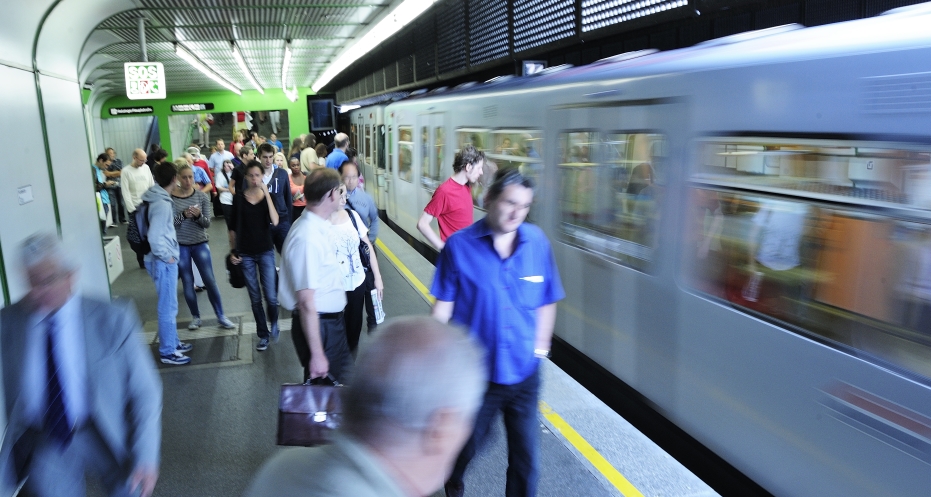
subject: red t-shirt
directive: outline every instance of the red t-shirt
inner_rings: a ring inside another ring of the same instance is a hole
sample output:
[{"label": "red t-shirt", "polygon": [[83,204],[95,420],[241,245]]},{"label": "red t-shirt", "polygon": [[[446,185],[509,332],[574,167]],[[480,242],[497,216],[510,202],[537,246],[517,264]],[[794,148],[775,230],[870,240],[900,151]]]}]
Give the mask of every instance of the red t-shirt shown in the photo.
[{"label": "red t-shirt", "polygon": [[441,240],[445,242],[452,234],[459,230],[469,226],[473,223],[473,201],[469,184],[461,185],[450,178],[437,188],[431,200],[424,209],[426,213],[436,218],[439,226]]}]

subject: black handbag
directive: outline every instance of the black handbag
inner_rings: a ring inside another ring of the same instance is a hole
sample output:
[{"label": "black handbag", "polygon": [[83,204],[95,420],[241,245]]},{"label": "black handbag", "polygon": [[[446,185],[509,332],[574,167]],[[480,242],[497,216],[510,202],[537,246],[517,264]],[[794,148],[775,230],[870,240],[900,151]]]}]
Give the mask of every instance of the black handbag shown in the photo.
[{"label": "black handbag", "polygon": [[341,384],[328,375],[325,379],[319,378],[300,384],[285,384],[281,386],[277,435],[277,444],[289,446],[313,446],[326,444],[332,442],[332,435],[341,422],[342,406],[340,395]]},{"label": "black handbag", "polygon": [[359,231],[355,218],[353,215],[356,211],[351,208],[349,209],[349,217],[360,238],[359,249],[360,260],[363,267],[366,271],[371,271],[371,266],[370,253],[368,244],[362,239],[362,235]]},{"label": "black handbag", "polygon": [[233,254],[227,254],[226,259],[226,268],[230,285],[234,288],[243,288],[246,284],[242,264],[234,264],[231,259]]}]

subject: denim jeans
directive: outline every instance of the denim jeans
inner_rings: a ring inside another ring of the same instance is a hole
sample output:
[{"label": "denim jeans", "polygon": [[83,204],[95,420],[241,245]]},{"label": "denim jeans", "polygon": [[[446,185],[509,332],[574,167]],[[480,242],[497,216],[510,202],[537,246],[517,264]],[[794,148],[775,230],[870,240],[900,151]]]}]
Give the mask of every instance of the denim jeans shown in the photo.
[{"label": "denim jeans", "polygon": [[535,495],[538,475],[539,422],[537,418],[538,395],[540,383],[539,369],[529,377],[520,383],[512,385],[489,383],[483,401],[476,418],[474,431],[458,457],[448,483],[459,487],[463,486],[463,478],[468,464],[482,443],[499,410],[503,412],[508,450],[505,497],[531,497]]},{"label": "denim jeans", "polygon": [[221,298],[213,272],[211,254],[208,242],[194,245],[180,245],[179,271],[182,283],[184,296],[192,316],[196,318],[200,317],[196,293],[195,294],[192,260],[201,274],[210,302],[218,318],[224,315]]},{"label": "denim jeans", "polygon": [[[270,337],[269,324],[273,326],[277,324],[278,318],[277,279],[274,250],[270,250],[256,255],[240,254],[247,288],[259,338],[266,338]],[[264,292],[267,312],[267,320],[262,308],[262,292]],[[260,278],[262,291],[260,292]]]},{"label": "denim jeans", "polygon": [[274,245],[279,254],[280,254],[285,240],[290,229],[291,223],[290,221],[280,220],[277,226],[271,226],[271,232]]},{"label": "denim jeans", "polygon": [[145,266],[147,271],[153,279],[156,289],[158,302],[157,303],[159,348],[160,355],[167,355],[174,354],[180,342],[177,333],[176,317],[178,312],[177,290],[178,272],[178,264],[164,262],[153,255],[145,259]]}]

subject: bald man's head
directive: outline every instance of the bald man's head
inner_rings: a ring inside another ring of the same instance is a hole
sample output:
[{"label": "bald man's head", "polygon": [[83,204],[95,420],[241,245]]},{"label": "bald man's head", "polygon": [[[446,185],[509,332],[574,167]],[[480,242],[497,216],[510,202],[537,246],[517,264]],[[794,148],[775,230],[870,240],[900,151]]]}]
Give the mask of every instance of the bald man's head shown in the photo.
[{"label": "bald man's head", "polygon": [[334,147],[342,150],[345,151],[349,144],[349,138],[347,134],[343,133],[337,133],[334,138]]},{"label": "bald man's head", "polygon": [[144,150],[138,148],[133,151],[132,156],[133,160],[131,165],[135,167],[139,167],[144,164],[147,158],[147,155]]}]

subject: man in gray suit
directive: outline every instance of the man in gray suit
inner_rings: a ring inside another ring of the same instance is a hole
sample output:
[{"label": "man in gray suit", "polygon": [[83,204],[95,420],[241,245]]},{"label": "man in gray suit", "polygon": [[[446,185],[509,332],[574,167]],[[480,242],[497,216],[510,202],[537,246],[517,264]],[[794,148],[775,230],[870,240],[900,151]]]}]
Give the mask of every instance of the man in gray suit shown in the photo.
[{"label": "man in gray suit", "polygon": [[10,488],[25,479],[24,492],[40,497],[79,496],[85,495],[85,472],[97,473],[110,496],[150,496],[158,477],[161,425],[162,389],[151,358],[140,337],[141,324],[132,303],[99,301],[79,296],[74,290],[77,269],[68,259],[57,236],[43,232],[27,238],[22,248],[22,261],[31,289],[24,299],[0,310],[0,346],[7,426],[0,449],[3,495],[9,495]]}]

